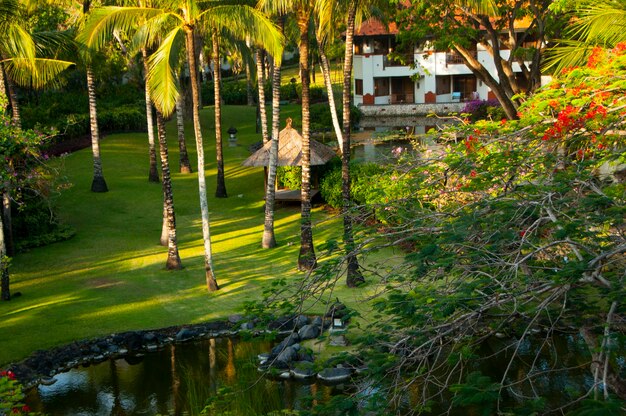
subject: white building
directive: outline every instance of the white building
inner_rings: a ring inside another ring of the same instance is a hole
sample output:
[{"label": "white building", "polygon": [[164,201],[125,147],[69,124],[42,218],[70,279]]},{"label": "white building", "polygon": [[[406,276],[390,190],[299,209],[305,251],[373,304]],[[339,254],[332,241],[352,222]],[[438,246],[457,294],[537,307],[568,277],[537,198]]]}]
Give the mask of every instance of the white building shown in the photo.
[{"label": "white building", "polygon": [[[354,38],[353,88],[354,94],[354,104],[358,106],[375,106],[395,104],[411,104],[460,103],[473,99],[487,100],[496,98],[489,88],[479,80],[465,64],[460,56],[452,52],[441,52],[430,50],[415,50],[411,56],[407,56],[405,65],[388,59],[388,54],[394,51],[396,43],[397,26],[393,22],[387,27],[375,19],[370,19],[361,26]],[[497,79],[497,73],[491,55],[478,44],[474,53],[485,68]],[[506,59],[511,51],[501,50],[501,56]],[[522,74],[518,64],[514,64],[513,71]],[[542,85],[548,79],[542,79]],[[413,68],[408,65],[415,63]]]}]

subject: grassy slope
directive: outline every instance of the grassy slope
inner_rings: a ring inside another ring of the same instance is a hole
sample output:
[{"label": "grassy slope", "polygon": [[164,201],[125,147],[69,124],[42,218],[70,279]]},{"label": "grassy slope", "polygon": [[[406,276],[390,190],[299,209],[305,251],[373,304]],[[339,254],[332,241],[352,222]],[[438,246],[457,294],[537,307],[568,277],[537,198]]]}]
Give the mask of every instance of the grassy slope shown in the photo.
[{"label": "grassy slope", "polygon": [[[161,186],[147,182],[148,164],[146,134],[123,134],[107,136],[102,142],[104,173],[110,189],[107,194],[94,194],[89,191],[92,173],[91,152],[87,149],[68,156],[60,164],[60,173],[66,176],[71,186],[62,192],[58,202],[63,219],[78,231],[73,239],[17,255],[12,262],[12,291],[21,291],[24,295],[0,304],[0,365],[23,358],[35,350],[43,349],[81,339],[127,330],[154,328],[221,318],[241,310],[243,300],[260,299],[262,290],[274,277],[283,276],[298,280],[302,275],[295,270],[299,242],[299,206],[284,207],[277,210],[276,229],[279,248],[264,251],[260,247],[263,218],[263,177],[261,168],[245,168],[239,165],[249,154],[247,147],[261,137],[254,132],[255,109],[247,107],[227,107],[224,112],[223,130],[234,124],[239,130],[239,147],[228,147],[224,133],[228,199],[213,198],[215,185],[213,109],[202,110],[207,166],[207,178],[216,276],[222,288],[218,293],[207,294],[204,279],[196,175],[173,175],[179,241],[184,271],[164,271],[165,248],[158,245],[161,227]],[[341,224],[337,219],[329,219],[318,207],[313,214],[315,244],[340,236]],[[334,295],[349,303],[358,304],[366,294],[362,290],[351,291],[341,286]],[[177,172],[178,156],[174,123],[168,123],[172,171]],[[188,146],[195,172],[195,154],[192,130],[189,124],[186,128]],[[288,106],[283,109],[283,119],[289,115],[299,124],[298,107]]]}]

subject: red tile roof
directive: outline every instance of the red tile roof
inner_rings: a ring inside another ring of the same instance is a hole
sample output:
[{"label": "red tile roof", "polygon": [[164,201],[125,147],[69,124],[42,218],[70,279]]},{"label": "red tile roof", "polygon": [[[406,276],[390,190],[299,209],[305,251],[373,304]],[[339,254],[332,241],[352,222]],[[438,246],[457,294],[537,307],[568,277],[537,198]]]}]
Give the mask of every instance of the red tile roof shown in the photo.
[{"label": "red tile roof", "polygon": [[355,31],[355,36],[366,36],[389,35],[389,34],[394,35],[398,34],[398,30],[397,26],[395,22],[390,22],[387,26],[375,18],[371,18],[361,24],[361,26]]}]

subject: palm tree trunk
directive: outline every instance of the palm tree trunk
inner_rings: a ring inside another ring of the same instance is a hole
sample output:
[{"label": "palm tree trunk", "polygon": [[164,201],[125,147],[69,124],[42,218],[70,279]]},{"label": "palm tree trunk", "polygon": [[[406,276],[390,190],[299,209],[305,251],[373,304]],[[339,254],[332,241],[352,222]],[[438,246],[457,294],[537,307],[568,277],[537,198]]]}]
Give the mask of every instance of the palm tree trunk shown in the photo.
[{"label": "palm tree trunk", "polygon": [[332,122],[340,150],[343,152],[343,140],[341,127],[339,123],[332,85],[330,66],[324,47],[325,47],[325,43],[320,38],[316,30],[316,34],[319,47],[320,59],[320,64],[324,81],[327,91]]},{"label": "palm tree trunk", "polygon": [[2,220],[2,216],[0,216],[0,300],[4,300],[7,301],[11,299],[10,290],[10,279],[8,267],[8,258],[6,254],[6,250],[3,227]]},{"label": "palm tree trunk", "polygon": [[205,174],[203,141],[198,107],[199,97],[199,93],[197,85],[197,71],[194,50],[194,36],[192,28],[187,27],[185,31],[185,35],[188,65],[189,65],[190,81],[192,96],[192,114],[196,144],[198,171],[198,181],[202,223],[202,229],[204,245],[205,274],[207,286],[209,292],[215,291],[219,289],[213,270],[212,257],[209,222],[209,215],[207,199]]},{"label": "palm tree trunk", "polygon": [[153,118],[152,105],[149,88],[147,80],[148,72],[148,56],[146,48],[141,48],[145,77],[145,101],[149,148],[149,176],[148,178],[149,182],[159,182],[159,176],[157,167]]},{"label": "palm tree trunk", "polygon": [[168,238],[168,252],[166,264],[166,269],[170,270],[182,268],[181,260],[179,254],[177,243],[176,228],[176,223],[172,187],[170,174],[168,150],[166,138],[165,123],[162,115],[157,109],[157,124],[162,174],[163,179],[162,184],[164,200],[164,210],[167,214]]},{"label": "palm tree trunk", "polygon": [[11,201],[9,188],[9,184],[5,184],[4,192],[3,190],[2,195],[2,213],[1,213],[3,221],[5,249],[7,255],[10,256],[14,255],[14,242],[12,230],[12,222]]},{"label": "palm tree trunk", "polygon": [[[317,264],[314,250],[311,219],[310,146],[310,98],[309,65],[308,61],[309,51],[309,37],[308,33],[310,16],[310,12],[301,9],[298,13],[298,25],[300,32],[299,49],[300,73],[302,85],[302,173],[301,200],[301,245],[298,260],[298,269],[302,271],[309,271],[315,268]],[[303,5],[304,9],[308,8],[308,5]]]},{"label": "palm tree trunk", "polygon": [[8,93],[9,102],[11,107],[11,111],[12,115],[11,116],[13,125],[20,127],[21,125],[21,117],[19,108],[19,104],[17,94],[15,88],[15,86],[9,77],[6,77],[6,81]]},{"label": "palm tree trunk", "polygon": [[265,92],[264,90],[265,80],[263,76],[263,55],[259,47],[256,51],[257,80],[258,86],[259,110],[260,114],[263,143],[266,143],[269,139],[266,110],[265,103]]},{"label": "palm tree trunk", "polygon": [[364,278],[360,272],[358,262],[355,251],[355,247],[353,233],[353,219],[350,211],[352,204],[351,198],[350,167],[351,128],[350,121],[350,108],[353,56],[353,39],[355,27],[355,19],[358,0],[353,0],[349,3],[348,10],[348,15],[346,32],[345,51],[345,57],[343,71],[343,94],[342,98],[343,114],[343,134],[342,157],[342,197],[343,201],[342,208],[344,231],[344,244],[346,252],[347,272],[346,282],[348,287],[355,287],[364,282]]},{"label": "palm tree trunk", "polygon": [[179,172],[184,174],[188,174],[192,172],[188,154],[185,140],[184,121],[184,94],[181,93],[178,97],[176,101],[177,130],[178,134],[179,154]]},{"label": "palm tree trunk", "polygon": [[[7,92],[5,80],[4,68],[2,64],[0,64],[0,97],[8,98],[7,96]],[[1,100],[3,101],[0,101],[1,106],[0,109],[0,113],[3,114],[5,113],[8,107],[8,99],[7,101]]]},{"label": "palm tree trunk", "polygon": [[162,227],[160,239],[160,245],[166,247],[168,246],[169,235],[168,214],[165,204],[165,199],[164,201],[162,215]]},{"label": "palm tree trunk", "polygon": [[218,198],[227,198],[227,193],[225,183],[223,151],[221,125],[221,84],[221,70],[219,50],[219,41],[217,33],[214,31],[212,35],[213,51],[213,64],[214,76],[215,128],[216,148],[217,170],[217,185],[215,195]]},{"label": "palm tree trunk", "polygon": [[[245,63],[246,75],[246,81],[247,103],[248,106],[253,106],[254,104],[253,82],[252,81],[252,66],[248,59]],[[250,38],[248,35],[246,38],[246,46],[251,50],[251,43]]]},{"label": "palm tree trunk", "polygon": [[[278,143],[280,124],[280,95],[281,73],[281,64],[275,58],[272,79],[272,140],[270,152],[266,193],[265,204],[264,230],[262,240],[262,248],[272,248],[276,246],[274,227],[275,189],[278,154]],[[284,21],[281,16],[279,19],[279,26],[282,34],[284,28]]]},{"label": "palm tree trunk", "polygon": [[89,101],[90,126],[93,160],[93,179],[91,187],[91,192],[107,192],[108,188],[103,175],[101,158],[100,153],[100,143],[98,127],[95,88],[93,73],[90,65],[87,65],[87,82]]}]

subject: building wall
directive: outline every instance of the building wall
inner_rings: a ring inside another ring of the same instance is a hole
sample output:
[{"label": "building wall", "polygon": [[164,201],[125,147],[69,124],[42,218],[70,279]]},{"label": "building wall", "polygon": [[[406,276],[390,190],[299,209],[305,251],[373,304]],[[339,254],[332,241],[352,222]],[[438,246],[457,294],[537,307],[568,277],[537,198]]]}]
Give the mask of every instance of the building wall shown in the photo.
[{"label": "building wall", "polygon": [[[437,76],[450,76],[451,93],[453,89],[453,77],[461,75],[472,75],[471,70],[464,64],[458,64],[446,63],[446,52],[435,52],[431,50],[418,51],[414,54],[415,68],[407,66],[385,66],[384,55],[371,55],[371,45],[364,46],[362,54],[354,56],[353,72],[354,78],[363,80],[363,94],[354,94],[354,105],[374,104],[379,105],[390,104],[391,96],[375,96],[374,78],[381,77],[411,77],[415,80],[414,87],[415,103],[428,103],[434,100],[438,103],[446,103],[455,101],[452,94],[437,94]],[[494,62],[489,53],[478,44],[477,58],[497,81],[498,77]],[[479,99],[488,100],[490,89],[482,81],[476,80],[476,91]],[[500,53],[505,60],[509,57],[510,51],[505,50]],[[518,64],[513,64],[514,72],[522,72]],[[542,85],[550,81],[550,77],[543,76]]]}]

